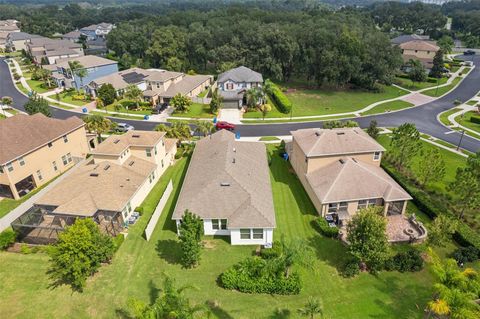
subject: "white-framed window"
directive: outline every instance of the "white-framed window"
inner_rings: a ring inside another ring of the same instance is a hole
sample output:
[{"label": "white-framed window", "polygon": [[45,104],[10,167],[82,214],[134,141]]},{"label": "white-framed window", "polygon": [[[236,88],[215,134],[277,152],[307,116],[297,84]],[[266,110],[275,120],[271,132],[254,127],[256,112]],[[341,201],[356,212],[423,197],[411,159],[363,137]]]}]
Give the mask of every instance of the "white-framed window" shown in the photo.
[{"label": "white-framed window", "polygon": [[64,165],[67,165],[68,164],[67,157],[65,154],[63,157],[62,155],[62,161]]},{"label": "white-framed window", "polygon": [[0,174],[3,174],[4,173],[3,168],[4,167],[0,166]]},{"label": "white-framed window", "polygon": [[63,138],[64,143],[67,143],[68,142],[68,138],[67,135],[64,135]]},{"label": "white-framed window", "polygon": [[23,157],[19,157],[21,158],[18,158],[18,163],[19,161],[20,166],[24,166],[25,165],[25,161]]},{"label": "white-framed window", "polygon": [[348,202],[341,202],[339,203],[329,203],[328,206],[328,213],[336,213],[339,211],[346,211],[348,208]]},{"label": "white-framed window", "polygon": [[374,152],[373,160],[376,161],[380,160],[381,154],[381,152],[377,151],[378,152]]},{"label": "white-framed window", "polygon": [[157,149],[155,145],[154,148],[154,154],[157,155]]},{"label": "white-framed window", "polygon": [[337,211],[337,203],[329,203],[328,206],[328,213],[336,213]]},{"label": "white-framed window", "polygon": [[369,201],[368,199],[368,204],[369,208],[371,206],[376,206],[377,202],[377,200],[375,199],[371,199]]},{"label": "white-framed window", "polygon": [[131,207],[131,203],[129,202],[128,201],[127,208],[128,213],[130,213],[132,209]]},{"label": "white-framed window", "polygon": [[38,179],[41,180],[43,179],[43,177],[40,170],[37,170],[36,174],[37,174]]},{"label": "white-framed window", "polygon": [[66,155],[67,157],[68,163],[72,162],[72,160],[71,153],[67,153]]},{"label": "white-framed window", "polygon": [[57,161],[53,161],[52,164],[54,171],[57,171],[58,169],[56,162]]},{"label": "white-framed window", "polygon": [[338,208],[338,210],[346,210],[348,207],[348,203],[346,202],[340,202]]},{"label": "white-framed window", "polygon": [[251,230],[249,229],[240,229],[240,239],[251,239]]},{"label": "white-framed window", "polygon": [[377,203],[377,199],[370,199],[368,200],[362,200],[358,201],[358,206],[357,210],[365,209],[365,208],[369,207],[376,206]]},{"label": "white-framed window", "polygon": [[12,163],[10,162],[11,163],[7,163],[6,166],[7,170],[10,172],[12,172],[14,170],[13,167]]},{"label": "white-framed window", "polygon": [[122,212],[124,218],[126,218],[128,214],[127,209],[124,209]]},{"label": "white-framed window", "polygon": [[263,229],[252,229],[252,238],[255,239],[263,239],[263,235],[264,235]]},{"label": "white-framed window", "polygon": [[227,219],[212,219],[212,229],[217,230],[226,230],[227,228]]},{"label": "white-framed window", "polygon": [[152,153],[151,155],[151,148],[147,148],[146,151],[146,155],[147,157],[151,157]]},{"label": "white-framed window", "polygon": [[162,158],[161,163],[162,169],[164,166],[164,160]]}]

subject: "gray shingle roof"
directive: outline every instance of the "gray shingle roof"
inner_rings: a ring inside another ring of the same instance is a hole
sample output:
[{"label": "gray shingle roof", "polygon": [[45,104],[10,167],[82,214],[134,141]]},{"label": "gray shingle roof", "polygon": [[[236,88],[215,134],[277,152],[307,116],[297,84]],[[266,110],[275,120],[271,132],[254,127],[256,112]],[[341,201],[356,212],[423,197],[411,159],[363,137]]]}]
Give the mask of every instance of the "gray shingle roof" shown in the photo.
[{"label": "gray shingle roof", "polygon": [[222,130],[197,142],[176,206],[172,219],[181,219],[186,209],[204,219],[214,218],[227,219],[227,228],[275,228],[275,216],[272,192],[265,145],[257,142],[236,142],[234,133]]},{"label": "gray shingle roof", "polygon": [[263,82],[263,78],[261,74],[250,69],[244,66],[241,66],[236,68],[232,69],[220,74],[218,77],[218,82],[223,83],[229,80],[236,82]]},{"label": "gray shingle roof", "polygon": [[8,38],[12,41],[26,40],[34,38],[41,38],[41,36],[39,35],[31,34],[23,32],[13,32],[9,34]]}]

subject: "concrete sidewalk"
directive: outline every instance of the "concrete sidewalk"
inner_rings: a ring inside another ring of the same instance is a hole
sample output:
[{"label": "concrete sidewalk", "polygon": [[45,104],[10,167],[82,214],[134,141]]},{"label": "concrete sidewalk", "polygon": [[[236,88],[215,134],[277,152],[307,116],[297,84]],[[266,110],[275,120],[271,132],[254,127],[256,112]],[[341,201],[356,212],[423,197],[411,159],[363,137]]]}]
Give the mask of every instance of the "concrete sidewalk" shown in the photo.
[{"label": "concrete sidewalk", "polygon": [[74,165],[74,166],[51,182],[45,187],[23,203],[11,211],[6,215],[0,219],[0,233],[11,226],[9,225],[16,219],[26,212],[27,210],[31,208],[36,201],[74,171],[81,165],[86,161],[83,159]]}]

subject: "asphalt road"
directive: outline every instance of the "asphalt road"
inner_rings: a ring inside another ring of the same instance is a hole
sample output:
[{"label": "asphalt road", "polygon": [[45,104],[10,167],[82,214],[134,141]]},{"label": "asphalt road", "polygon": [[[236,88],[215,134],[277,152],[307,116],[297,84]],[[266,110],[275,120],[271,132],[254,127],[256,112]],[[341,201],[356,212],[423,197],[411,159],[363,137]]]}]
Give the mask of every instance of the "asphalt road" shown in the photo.
[{"label": "asphalt road", "polygon": [[[375,119],[381,127],[395,127],[405,123],[414,123],[418,129],[422,132],[456,145],[458,144],[461,138],[461,133],[451,130],[440,123],[437,119],[438,114],[455,106],[452,101],[459,100],[465,102],[477,95],[480,90],[480,55],[474,56],[460,56],[459,58],[473,61],[477,67],[458,85],[456,89],[439,99],[421,106],[387,114],[375,115],[353,119],[362,127],[368,127],[370,121]],[[314,122],[274,124],[263,124],[237,125],[236,130],[242,136],[279,136],[290,135],[290,131],[302,128],[313,128],[322,126],[322,121],[316,121]],[[7,64],[3,62],[4,58],[0,58],[0,96],[11,96],[14,100],[14,107],[20,110],[24,110],[23,106],[28,99],[18,92],[12,83]],[[152,130],[158,123],[150,121],[118,119],[110,118],[118,122],[125,122],[133,125],[136,129],[147,130]],[[462,139],[461,147],[469,151],[475,152],[480,151],[480,140],[465,136]],[[77,115],[78,117],[78,113],[56,108],[52,108],[53,117],[62,119]]]}]

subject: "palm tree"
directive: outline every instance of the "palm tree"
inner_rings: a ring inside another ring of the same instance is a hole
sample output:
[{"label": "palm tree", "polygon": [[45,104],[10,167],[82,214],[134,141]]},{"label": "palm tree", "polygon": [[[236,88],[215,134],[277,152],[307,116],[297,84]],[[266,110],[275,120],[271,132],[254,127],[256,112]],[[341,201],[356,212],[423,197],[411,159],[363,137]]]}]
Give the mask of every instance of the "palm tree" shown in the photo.
[{"label": "palm tree", "polygon": [[102,142],[102,138],[101,135],[108,132],[112,129],[113,125],[111,121],[101,115],[93,114],[95,115],[90,115],[83,117],[83,119],[86,124],[85,128],[86,126],[87,131],[91,132],[95,132],[97,135],[98,142]]},{"label": "palm tree", "polygon": [[49,89],[51,86],[51,71],[48,70],[43,68],[41,68],[37,70],[37,75],[44,83]]},{"label": "palm tree", "polygon": [[247,89],[246,96],[247,107],[251,109],[257,107],[261,102],[263,95],[262,91],[258,88],[252,88],[248,90]]},{"label": "palm tree", "polygon": [[132,84],[127,87],[125,94],[124,94],[126,98],[135,102],[136,103],[136,107],[138,110],[139,106],[139,102],[142,100],[143,94],[143,93],[137,86]]},{"label": "palm tree", "polygon": [[[13,98],[12,98],[8,96],[5,96],[1,98],[1,103],[4,107],[5,106],[11,107],[13,104]],[[2,106],[3,113],[5,116],[5,111],[3,107]]]},{"label": "palm tree", "polygon": [[313,319],[316,314],[320,314],[320,317],[323,317],[323,312],[321,304],[319,300],[312,297],[309,297],[308,301],[307,302],[304,306],[303,308],[299,308],[298,311],[300,315]]},{"label": "palm tree", "polygon": [[[78,77],[80,80],[80,86],[83,85],[83,78],[85,78],[88,74],[87,70],[84,67],[79,61],[73,60],[75,61],[69,61],[68,63],[70,70],[71,74]],[[77,91],[78,92],[79,92],[78,88]]]},{"label": "palm tree", "polygon": [[212,122],[208,121],[197,121],[195,124],[195,132],[199,134],[202,134],[204,137],[211,133],[214,129],[215,128]]}]

